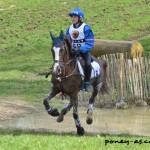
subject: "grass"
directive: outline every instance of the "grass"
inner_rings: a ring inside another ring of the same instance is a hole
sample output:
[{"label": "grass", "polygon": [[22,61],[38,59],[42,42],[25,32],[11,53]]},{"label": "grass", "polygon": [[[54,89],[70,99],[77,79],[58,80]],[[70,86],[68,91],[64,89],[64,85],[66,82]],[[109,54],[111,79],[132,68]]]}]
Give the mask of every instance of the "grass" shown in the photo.
[{"label": "grass", "polygon": [[[65,30],[72,23],[67,15],[70,10],[75,7],[80,7],[85,13],[85,22],[91,26],[95,35],[95,38],[99,39],[122,40],[137,40],[141,42],[146,52],[150,52],[150,19],[149,15],[150,5],[148,0],[122,0],[118,1],[112,0],[92,0],[94,1],[88,0],[73,1],[65,0],[21,0],[0,0],[0,97],[10,97],[17,96],[22,100],[26,100],[34,102],[41,103],[41,99],[45,97],[49,91],[49,89],[52,85],[49,82],[50,79],[45,79],[44,76],[39,76],[39,73],[46,72],[53,62],[50,50],[51,44],[51,40],[49,36],[49,31],[53,31],[54,35],[58,35],[61,29]],[[86,150],[91,149],[95,150],[100,149],[141,149],[149,149],[149,144],[135,144],[131,143],[130,145],[122,144],[109,144],[105,147],[105,139],[110,140],[119,140],[123,139],[126,140],[144,139],[142,140],[150,139],[145,137],[119,136],[112,136],[108,135],[104,136],[86,136],[80,137],[71,134],[59,135],[44,133],[38,133],[19,131],[0,131],[0,150],[19,149],[23,149],[28,150],[33,149],[73,149],[84,149]]]},{"label": "grass", "polygon": [[74,7],[80,7],[85,13],[85,22],[89,24],[92,28],[96,38],[116,40],[140,40],[144,48],[148,53],[150,49],[149,47],[150,40],[149,33],[150,25],[149,10],[150,6],[148,1],[137,0],[111,1],[113,0],[101,1],[87,1],[81,0],[80,3],[77,1],[68,1],[58,0],[54,1],[50,0],[22,0],[24,1],[16,0],[0,0],[0,32],[1,30],[0,39],[0,95],[5,96],[17,96],[22,99],[35,102],[39,102],[49,91],[49,79],[45,79],[44,76],[38,76],[39,73],[47,71],[52,64],[52,58],[50,50],[51,42],[49,35],[49,31],[53,31],[56,36],[62,28],[64,32],[71,23],[70,19],[67,15],[70,10]]},{"label": "grass", "polygon": [[46,133],[34,131],[26,131],[16,130],[10,131],[2,130],[1,128],[0,139],[0,150],[10,150],[8,149],[27,150],[45,150],[50,149],[61,150],[59,149],[66,150],[71,150],[69,149],[76,150],[84,150],[82,149],[89,150],[105,150],[103,149],[110,150],[114,150],[118,149],[119,150],[123,150],[127,149],[132,150],[136,149],[137,150],[149,150],[150,146],[150,144],[142,143],[142,144],[130,142],[127,145],[127,142],[122,144],[118,143],[113,143],[111,144],[106,142],[105,140],[112,141],[119,141],[123,140],[124,142],[127,141],[135,141],[135,140],[139,141],[143,141],[143,142],[147,140],[148,142],[150,141],[150,137],[140,137],[124,135],[114,136],[104,134],[102,135],[89,135],[80,137],[72,133],[62,134],[58,134],[50,133],[46,132]]}]

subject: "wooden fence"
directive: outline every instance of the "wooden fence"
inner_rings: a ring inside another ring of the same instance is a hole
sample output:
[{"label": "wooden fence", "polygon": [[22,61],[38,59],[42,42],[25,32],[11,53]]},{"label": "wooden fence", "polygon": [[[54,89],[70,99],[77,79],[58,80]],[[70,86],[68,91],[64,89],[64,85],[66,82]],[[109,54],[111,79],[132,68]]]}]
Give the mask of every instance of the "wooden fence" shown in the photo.
[{"label": "wooden fence", "polygon": [[[96,99],[95,104],[97,107],[111,107],[118,106],[119,103],[123,104],[123,108],[124,107],[130,104],[139,105],[146,105],[150,104],[150,59],[148,55],[148,54],[143,55],[143,57],[139,57],[130,59],[124,59],[127,58],[124,53],[119,53],[117,54],[112,54],[104,55],[98,58],[101,59],[106,60],[108,64],[107,71],[107,81],[109,88],[109,94],[105,95],[102,95],[99,93]],[[80,92],[79,96],[79,100],[80,104],[85,105],[87,106],[89,98],[91,95],[91,93],[86,93]]]}]

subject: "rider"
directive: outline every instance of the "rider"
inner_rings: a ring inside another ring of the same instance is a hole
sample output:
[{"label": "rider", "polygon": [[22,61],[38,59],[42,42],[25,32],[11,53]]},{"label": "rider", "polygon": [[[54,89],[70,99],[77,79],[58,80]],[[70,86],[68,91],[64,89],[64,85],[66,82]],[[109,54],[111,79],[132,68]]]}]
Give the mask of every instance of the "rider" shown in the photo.
[{"label": "rider", "polygon": [[90,81],[91,71],[92,70],[91,65],[91,58],[90,51],[94,44],[94,36],[92,31],[89,25],[83,23],[84,18],[84,14],[82,10],[78,8],[74,8],[69,14],[72,20],[72,25],[68,27],[66,31],[66,35],[69,36],[72,42],[72,50],[76,55],[81,54],[81,55],[85,62],[85,66],[84,71],[85,77],[84,82],[83,84],[86,91],[89,92],[91,91],[91,85]]}]

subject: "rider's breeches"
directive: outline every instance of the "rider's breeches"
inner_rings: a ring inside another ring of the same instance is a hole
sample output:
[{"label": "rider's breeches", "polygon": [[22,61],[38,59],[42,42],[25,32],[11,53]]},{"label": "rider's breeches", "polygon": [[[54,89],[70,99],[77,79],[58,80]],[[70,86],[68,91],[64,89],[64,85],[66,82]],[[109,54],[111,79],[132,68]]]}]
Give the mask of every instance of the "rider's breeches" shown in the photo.
[{"label": "rider's breeches", "polygon": [[85,63],[84,71],[85,75],[85,82],[89,82],[91,74],[92,67],[91,66],[91,56],[90,52],[85,52],[87,53],[82,53],[82,58],[84,59]]}]

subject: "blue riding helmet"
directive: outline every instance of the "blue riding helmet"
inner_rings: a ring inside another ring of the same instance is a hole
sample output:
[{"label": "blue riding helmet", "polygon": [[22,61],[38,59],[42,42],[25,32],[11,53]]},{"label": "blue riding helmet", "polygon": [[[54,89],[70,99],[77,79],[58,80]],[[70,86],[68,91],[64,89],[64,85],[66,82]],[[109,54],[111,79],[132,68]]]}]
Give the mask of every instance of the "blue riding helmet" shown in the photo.
[{"label": "blue riding helmet", "polygon": [[74,8],[69,14],[70,17],[74,16],[72,15],[80,17],[83,21],[84,19],[84,14],[82,10],[78,8]]}]

